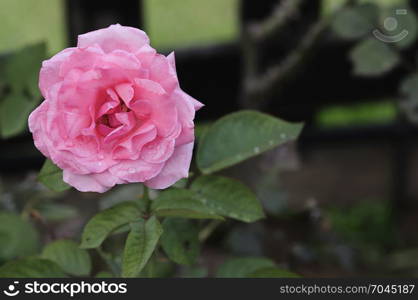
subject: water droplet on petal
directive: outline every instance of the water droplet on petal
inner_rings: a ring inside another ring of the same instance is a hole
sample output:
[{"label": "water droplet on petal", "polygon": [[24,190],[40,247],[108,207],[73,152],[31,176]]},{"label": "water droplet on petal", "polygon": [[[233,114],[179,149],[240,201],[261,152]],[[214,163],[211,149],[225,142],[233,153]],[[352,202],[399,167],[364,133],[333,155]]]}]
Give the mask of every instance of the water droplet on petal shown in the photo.
[{"label": "water droplet on petal", "polygon": [[99,153],[98,158],[102,160],[103,158],[104,160],[104,155],[102,154],[100,154]]},{"label": "water droplet on petal", "polygon": [[129,168],[128,171],[131,175],[132,174],[136,172],[137,171],[133,168]]}]

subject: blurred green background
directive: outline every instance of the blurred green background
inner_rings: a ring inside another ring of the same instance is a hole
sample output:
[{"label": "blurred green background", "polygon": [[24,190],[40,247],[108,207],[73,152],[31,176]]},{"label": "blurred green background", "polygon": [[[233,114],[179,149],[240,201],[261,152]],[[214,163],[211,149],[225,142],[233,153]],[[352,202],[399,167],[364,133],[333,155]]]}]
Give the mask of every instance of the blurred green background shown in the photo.
[{"label": "blurred green background", "polygon": [[[153,46],[160,49],[197,44],[207,44],[222,41],[229,41],[237,37],[238,31],[237,6],[238,0],[216,0],[206,1],[184,0],[177,1],[167,0],[144,0],[146,29],[152,41]],[[0,5],[0,17],[2,25],[0,29],[0,52],[13,50],[31,43],[47,41],[48,49],[51,54],[58,52],[66,46],[66,32],[64,14],[64,0],[27,0],[23,1],[9,0],[1,0]]]},{"label": "blurred green background", "polygon": [[[216,264],[230,255],[268,256],[285,265],[292,265],[304,275],[322,276],[367,275],[401,275],[418,276],[416,265],[418,260],[418,237],[416,233],[417,215],[401,218],[393,213],[392,185],[396,178],[397,162],[392,158],[404,156],[394,147],[402,143],[412,152],[405,191],[418,195],[414,179],[418,178],[418,147],[399,138],[390,147],[388,142],[377,144],[373,141],[351,140],[337,144],[317,144],[298,157],[295,144],[273,150],[239,167],[233,168],[225,173],[247,182],[261,199],[269,217],[267,221],[251,225],[234,223],[222,227],[209,242],[209,246],[203,255],[204,260],[199,267]],[[150,37],[153,46],[162,51],[240,41],[239,0],[144,0],[145,29]],[[81,226],[99,206],[137,196],[140,192],[129,186],[115,188],[98,202],[97,195],[72,191],[65,194],[54,194],[38,183],[34,172],[0,176],[0,208],[29,218],[31,210],[39,213],[54,229],[59,237],[77,237]],[[0,0],[0,53],[13,53],[23,47],[46,41],[47,58],[67,46],[67,32],[64,12],[65,0]],[[391,125],[399,121],[400,110],[397,95],[385,95],[378,99],[369,99],[361,94],[350,103],[340,103],[339,99],[320,108],[309,122],[321,130],[350,129],[372,125]],[[329,17],[341,8],[346,0],[322,0],[321,17]],[[360,0],[356,3],[374,3],[386,8],[405,4],[406,0]],[[14,63],[27,71],[27,64],[20,62],[33,56],[34,50],[30,49],[15,56]],[[338,44],[351,43],[359,45],[362,39],[345,40],[335,34],[329,39]],[[7,260],[23,254],[4,248],[0,258]],[[196,276],[199,270],[181,269],[183,275]],[[27,228],[23,225],[15,227],[19,238]],[[2,151],[5,158],[16,156],[16,151]],[[400,218],[402,222],[398,233],[394,231],[394,225]],[[406,51],[396,48],[397,53],[403,60]],[[14,222],[6,215],[0,215],[7,224]],[[39,62],[35,58],[34,74],[39,71]],[[37,241],[31,251],[36,254],[40,246]],[[25,239],[15,238],[16,244],[25,243]],[[48,232],[42,227],[43,243]],[[416,71],[413,65],[407,65],[409,72]],[[200,122],[197,128],[201,133],[205,129]],[[354,65],[347,52],[346,61]],[[219,96],[216,101],[230,101]],[[15,148],[26,150],[17,143]],[[16,68],[17,77],[23,73]],[[23,116],[24,127],[28,116]],[[37,89],[35,83],[29,90]],[[25,81],[24,95],[28,88]],[[17,111],[14,106],[9,110]]]}]

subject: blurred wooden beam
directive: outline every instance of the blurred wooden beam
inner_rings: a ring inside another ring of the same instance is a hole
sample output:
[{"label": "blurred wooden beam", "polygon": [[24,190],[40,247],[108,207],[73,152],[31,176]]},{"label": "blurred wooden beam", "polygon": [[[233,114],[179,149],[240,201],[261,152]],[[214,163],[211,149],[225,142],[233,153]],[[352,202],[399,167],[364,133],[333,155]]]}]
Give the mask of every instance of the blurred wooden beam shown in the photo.
[{"label": "blurred wooden beam", "polygon": [[68,39],[71,46],[76,45],[78,35],[90,31],[106,27],[112,24],[118,23],[122,25],[143,28],[142,5],[143,0],[128,0],[120,1],[98,0],[66,0],[66,9],[68,33],[69,37]]}]

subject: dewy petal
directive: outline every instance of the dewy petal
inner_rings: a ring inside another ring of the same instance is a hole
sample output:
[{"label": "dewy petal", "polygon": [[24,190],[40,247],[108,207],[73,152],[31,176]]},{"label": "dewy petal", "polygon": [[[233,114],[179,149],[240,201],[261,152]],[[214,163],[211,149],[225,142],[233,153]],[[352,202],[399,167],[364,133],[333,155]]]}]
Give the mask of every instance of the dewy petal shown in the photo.
[{"label": "dewy petal", "polygon": [[176,107],[167,99],[163,99],[159,104],[154,101],[150,102],[152,107],[151,120],[157,128],[159,135],[163,137],[166,137],[173,133],[176,128],[178,120],[178,115]]},{"label": "dewy petal", "polygon": [[97,63],[101,58],[102,55],[104,54],[101,48],[97,47],[97,45],[95,45],[84,49],[75,48],[62,63],[59,70],[59,75],[62,79],[68,73],[72,70],[77,69],[81,71],[88,71],[92,70]]},{"label": "dewy petal", "polygon": [[123,83],[116,86],[115,85],[115,89],[118,94],[127,105],[132,99],[134,95],[134,90],[131,84],[127,83]]},{"label": "dewy petal", "polygon": [[102,56],[101,59],[101,65],[100,67],[104,68],[108,68],[112,66],[116,66],[127,70],[137,70],[141,68],[141,64],[140,62],[134,54],[121,50],[114,50],[112,52]]},{"label": "dewy petal", "polygon": [[[166,137],[172,133],[176,127],[178,120],[177,110],[175,100],[170,97],[159,83],[151,80],[143,79],[135,79],[136,86],[135,87],[135,94],[134,99],[139,99],[133,102],[130,106],[135,112],[137,116],[141,116],[141,113],[150,114],[150,120],[154,123],[158,130],[158,134],[163,137]],[[145,112],[141,110],[145,108]],[[141,104],[142,108],[138,105]],[[139,102],[143,101],[143,103]]]},{"label": "dewy petal", "polygon": [[173,52],[172,52],[167,56],[168,62],[169,62],[173,73],[177,76],[176,69],[175,57],[175,53]]},{"label": "dewy petal", "polygon": [[173,153],[175,146],[175,139],[159,138],[145,145],[142,149],[141,154],[141,158],[145,161],[151,163],[161,163],[166,161],[170,158]]},{"label": "dewy petal", "polygon": [[66,49],[43,63],[40,73],[39,85],[45,100],[29,117],[29,128],[33,135],[36,147],[59,167],[64,170],[64,181],[81,191],[105,192],[113,186],[130,182],[143,182],[150,187],[160,189],[168,187],[181,178],[187,177],[193,150],[195,113],[202,105],[180,89],[176,69],[174,52],[167,56],[159,54],[150,46],[148,36],[139,29],[117,25],[113,25],[107,28],[80,35],[77,48]]},{"label": "dewy petal", "polygon": [[152,111],[152,108],[150,104],[150,101],[146,100],[138,99],[140,100],[137,100],[132,103],[132,101],[129,105],[129,108],[133,111],[137,117],[137,118],[142,119],[148,118]]},{"label": "dewy petal", "polygon": [[47,96],[47,90],[53,85],[62,80],[59,74],[61,65],[73,52],[77,48],[67,48],[58,53],[48,60],[43,61],[39,76],[39,87],[44,98],[48,97]]},{"label": "dewy petal", "polygon": [[165,90],[169,93],[179,86],[177,75],[172,71],[172,67],[168,60],[165,56],[160,54],[156,54],[150,66],[149,79],[159,83]]},{"label": "dewy petal", "polygon": [[136,28],[115,24],[103,29],[96,30],[85,34],[79,35],[78,40],[77,46],[83,48],[96,44],[97,44],[107,53],[117,49],[128,51],[133,53],[137,51],[142,47],[147,44],[149,44],[149,39],[145,32]]},{"label": "dewy petal", "polygon": [[114,166],[109,169],[110,173],[124,181],[129,182],[143,182],[152,178],[159,174],[161,170],[164,165],[163,163],[159,164],[154,164],[148,163],[140,159],[135,160],[125,160]]},{"label": "dewy petal", "polygon": [[150,46],[149,44],[145,44],[144,46],[140,48],[137,52],[135,52],[136,57],[141,61],[141,65],[148,70],[156,54],[157,53],[155,49]]},{"label": "dewy petal", "polygon": [[63,170],[63,181],[67,183],[82,192],[93,192],[104,193],[112,187],[117,184],[126,183],[122,180],[112,175],[110,172],[106,171],[102,173],[95,174],[81,175],[73,173],[68,170]]},{"label": "dewy petal", "polygon": [[82,85],[79,80],[82,73],[76,70],[72,70],[66,77],[59,91],[59,97],[51,103],[56,104],[58,107],[53,115],[59,119],[66,133],[69,138],[75,138],[80,134],[82,129],[89,127],[91,123],[90,108],[92,103],[94,103],[96,95],[94,88],[88,88],[89,83],[84,84]]},{"label": "dewy petal", "polygon": [[177,110],[179,115],[179,119],[182,121],[189,121],[187,122],[193,121],[193,120],[195,116],[195,109],[191,100],[191,97],[179,89],[176,89],[172,94],[172,98],[173,98],[176,104]]},{"label": "dewy petal", "polygon": [[189,95],[187,94],[194,107],[196,111],[200,109],[205,105],[195,99]]},{"label": "dewy petal", "polygon": [[140,129],[124,141],[118,144],[115,148],[113,152],[113,158],[116,159],[129,160],[127,159],[135,160],[139,158],[141,151],[142,147],[146,144],[152,141],[156,138],[157,134],[157,130],[153,124],[146,124],[142,126],[141,125]]},{"label": "dewy petal", "polygon": [[190,165],[191,160],[193,151],[194,144],[193,142],[175,148],[173,155],[170,158],[165,164],[164,168],[161,171],[157,176],[145,182],[144,184],[149,187],[155,189],[164,189],[170,186],[182,178],[187,178],[188,176]]},{"label": "dewy petal", "polygon": [[181,146],[179,145],[187,144],[194,141],[194,125],[191,126],[183,125],[181,130],[181,134],[179,136],[176,140],[176,146]]},{"label": "dewy petal", "polygon": [[122,125],[115,129],[105,137],[104,142],[106,143],[111,141],[118,137],[119,137],[129,132],[136,124],[136,120],[135,116],[133,112],[121,112],[113,115],[116,121],[117,121]]},{"label": "dewy petal", "polygon": [[120,103],[119,100],[109,99],[111,100],[107,101],[101,105],[95,117],[98,118],[108,113],[118,107]]},{"label": "dewy petal", "polygon": [[152,99],[156,97],[162,96],[166,94],[166,92],[162,86],[157,82],[147,79],[136,78],[135,81],[137,89],[136,93],[136,97],[138,98],[145,99]]},{"label": "dewy petal", "polygon": [[111,133],[114,129],[103,124],[99,124],[97,127],[98,132],[103,136],[106,136]]},{"label": "dewy petal", "polygon": [[48,100],[44,100],[30,115],[28,121],[29,130],[33,135],[34,142],[37,149],[42,152],[43,155],[50,157],[49,151],[47,145],[49,139],[46,134],[45,129],[43,125],[46,118],[47,113],[48,109]]},{"label": "dewy petal", "polygon": [[[176,67],[175,58],[175,54],[176,53],[172,52],[167,56],[168,63],[169,62],[171,67],[170,69],[170,73],[175,75],[177,77]],[[204,105],[186,93],[184,92],[179,88],[179,89],[184,95],[187,99],[189,101],[193,104],[195,111],[196,111],[203,107]]]},{"label": "dewy petal", "polygon": [[193,120],[195,116],[195,108],[193,102],[190,100],[194,98],[192,98],[185,93],[179,89],[177,89],[173,92],[172,96],[175,100],[177,108],[179,121],[182,125],[182,130],[180,136],[176,140],[176,146],[181,146],[179,145],[187,144],[194,141],[194,124]]}]

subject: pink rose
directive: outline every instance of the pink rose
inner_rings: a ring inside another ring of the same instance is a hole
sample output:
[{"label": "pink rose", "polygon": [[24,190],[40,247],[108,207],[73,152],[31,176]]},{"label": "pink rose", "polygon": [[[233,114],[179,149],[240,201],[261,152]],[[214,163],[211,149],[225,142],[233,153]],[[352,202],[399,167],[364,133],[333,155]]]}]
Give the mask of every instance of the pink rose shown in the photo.
[{"label": "pink rose", "polygon": [[180,89],[175,66],[175,59],[173,53],[166,57],[157,53],[149,44],[149,39],[145,33],[139,29],[117,25],[84,34],[79,36],[77,47],[65,49],[43,63],[40,73],[39,87],[45,99],[29,116],[29,126],[37,148],[63,170],[63,180],[80,191],[105,192],[115,185],[136,182],[142,182],[149,187],[157,189],[167,188],[180,179],[188,176],[194,142],[194,114],[202,105]]}]

